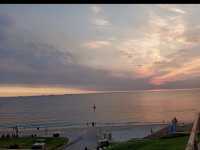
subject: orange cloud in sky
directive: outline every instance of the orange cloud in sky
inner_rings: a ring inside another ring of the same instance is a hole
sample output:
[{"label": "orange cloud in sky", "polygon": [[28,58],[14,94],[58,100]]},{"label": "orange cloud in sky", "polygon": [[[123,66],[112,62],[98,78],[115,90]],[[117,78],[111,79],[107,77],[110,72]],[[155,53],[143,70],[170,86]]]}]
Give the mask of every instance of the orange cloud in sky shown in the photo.
[{"label": "orange cloud in sky", "polygon": [[135,71],[138,76],[139,77],[143,77],[141,78],[146,77],[153,75],[154,73],[153,69],[152,68],[147,66],[143,66],[143,67],[136,69]]},{"label": "orange cloud in sky", "polygon": [[164,84],[164,83],[173,81],[185,79],[185,78],[194,76],[199,74],[200,72],[200,58],[193,60],[190,62],[185,64],[181,67],[179,68],[175,68],[170,71],[169,72],[165,74],[160,76],[156,76],[151,79],[150,83],[157,85]]}]

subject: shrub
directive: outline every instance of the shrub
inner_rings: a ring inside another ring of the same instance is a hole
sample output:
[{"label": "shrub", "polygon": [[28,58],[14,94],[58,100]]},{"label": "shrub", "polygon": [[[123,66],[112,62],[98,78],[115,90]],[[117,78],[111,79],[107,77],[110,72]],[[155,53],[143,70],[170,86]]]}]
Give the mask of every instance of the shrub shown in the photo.
[{"label": "shrub", "polygon": [[53,137],[59,137],[60,136],[59,133],[55,133],[54,132]]},{"label": "shrub", "polygon": [[14,145],[10,145],[9,148],[10,149],[18,149],[19,147],[19,145],[15,144]]}]

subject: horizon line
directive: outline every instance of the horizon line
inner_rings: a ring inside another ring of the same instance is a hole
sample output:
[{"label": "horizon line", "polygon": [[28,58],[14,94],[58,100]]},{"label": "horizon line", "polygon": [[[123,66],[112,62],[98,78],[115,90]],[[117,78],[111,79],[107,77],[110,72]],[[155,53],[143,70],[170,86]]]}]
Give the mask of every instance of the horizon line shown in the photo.
[{"label": "horizon line", "polygon": [[168,88],[170,89],[164,88],[166,89],[152,89],[136,90],[124,90],[118,91],[120,90],[116,91],[92,91],[88,92],[72,93],[56,94],[43,94],[30,95],[14,96],[1,96],[0,94],[0,98],[10,98],[25,97],[32,97],[47,96],[57,96],[72,95],[77,95],[92,94],[98,94],[109,93],[107,94],[112,93],[123,93],[138,92],[146,91],[148,92],[152,92],[167,91],[174,91],[189,90],[193,90],[200,89],[200,88],[176,88],[178,89],[174,88],[175,89],[171,88]]}]

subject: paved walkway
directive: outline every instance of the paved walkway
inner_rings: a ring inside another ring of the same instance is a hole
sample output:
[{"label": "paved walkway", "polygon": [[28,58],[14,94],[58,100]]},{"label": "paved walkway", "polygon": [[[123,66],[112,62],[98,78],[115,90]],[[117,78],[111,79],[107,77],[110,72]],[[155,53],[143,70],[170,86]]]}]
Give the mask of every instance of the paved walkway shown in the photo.
[{"label": "paved walkway", "polygon": [[84,150],[84,149],[87,145],[88,150],[94,150],[96,148],[97,144],[97,137],[96,135],[97,131],[96,133],[97,129],[95,128],[87,128],[89,129],[85,129],[80,135],[76,135],[76,136],[70,138],[71,144],[64,149],[67,150]]}]

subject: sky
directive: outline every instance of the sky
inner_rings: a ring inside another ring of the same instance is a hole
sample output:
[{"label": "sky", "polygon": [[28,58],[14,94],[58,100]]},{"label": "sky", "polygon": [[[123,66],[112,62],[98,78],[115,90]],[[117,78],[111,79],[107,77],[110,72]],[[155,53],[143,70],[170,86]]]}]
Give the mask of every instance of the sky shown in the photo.
[{"label": "sky", "polygon": [[197,18],[200,13],[200,5],[184,4],[177,5],[173,4],[137,4],[89,4],[83,5],[79,4],[51,5],[38,4],[32,5],[8,5],[0,4],[0,96],[14,96],[50,94],[77,93],[84,93],[100,91],[121,91],[163,89],[169,89],[200,88],[200,20]]}]

